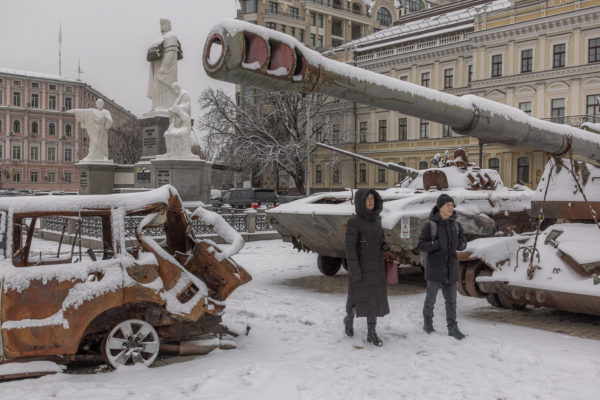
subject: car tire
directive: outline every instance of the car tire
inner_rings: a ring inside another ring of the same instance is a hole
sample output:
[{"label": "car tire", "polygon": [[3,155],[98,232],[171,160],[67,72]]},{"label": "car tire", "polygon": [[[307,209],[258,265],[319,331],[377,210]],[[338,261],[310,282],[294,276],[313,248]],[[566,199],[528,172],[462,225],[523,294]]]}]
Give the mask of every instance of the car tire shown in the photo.
[{"label": "car tire", "polygon": [[153,326],[143,320],[135,319],[129,319],[121,322],[114,326],[108,334],[106,335],[102,345],[103,354],[106,361],[109,365],[116,369],[138,365],[150,366],[157,357],[160,350],[160,340],[157,332]]},{"label": "car tire", "polygon": [[342,262],[342,258],[323,256],[319,255],[317,260],[317,264],[320,272],[325,275],[330,276],[334,275],[340,270]]}]

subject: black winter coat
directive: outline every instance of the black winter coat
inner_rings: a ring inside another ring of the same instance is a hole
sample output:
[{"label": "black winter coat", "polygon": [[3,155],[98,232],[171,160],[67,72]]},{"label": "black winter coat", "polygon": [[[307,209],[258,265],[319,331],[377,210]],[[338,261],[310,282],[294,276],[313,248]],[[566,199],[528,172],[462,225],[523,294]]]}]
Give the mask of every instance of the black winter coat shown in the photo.
[{"label": "black winter coat", "polygon": [[[355,204],[356,214],[352,216],[347,225],[345,245],[349,275],[348,287],[347,312],[351,314],[353,307],[356,311],[356,315],[360,317],[366,316],[373,317],[383,316],[389,313],[389,307],[387,297],[387,285],[384,258],[384,252],[390,250],[384,239],[384,234],[379,214],[382,210],[383,202],[380,196],[376,191],[368,189],[360,189],[355,194]],[[369,193],[374,193],[375,205],[373,210],[367,210],[365,201]]]},{"label": "black winter coat", "polygon": [[455,211],[446,221],[441,216],[438,207],[435,205],[430,214],[429,219],[437,224],[437,232],[436,237],[431,238],[431,227],[429,222],[423,228],[419,238],[418,247],[420,251],[428,252],[428,259],[425,268],[425,279],[428,280],[453,283],[459,280],[459,275],[457,250],[465,250],[467,241],[463,232],[461,224],[457,221],[457,215]]}]

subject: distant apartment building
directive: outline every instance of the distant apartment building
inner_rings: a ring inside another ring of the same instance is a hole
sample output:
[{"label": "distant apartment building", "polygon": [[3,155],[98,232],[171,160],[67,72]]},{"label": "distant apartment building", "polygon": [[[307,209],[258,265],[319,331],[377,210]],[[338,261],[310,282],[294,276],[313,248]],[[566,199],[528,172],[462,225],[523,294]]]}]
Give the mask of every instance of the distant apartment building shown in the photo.
[{"label": "distant apartment building", "polygon": [[[480,0],[476,1],[456,1],[409,15],[400,16],[395,26],[353,41],[326,53],[329,57],[394,78],[456,95],[472,94],[515,107],[534,117],[577,126],[585,122],[600,122],[600,0]],[[391,111],[341,100],[329,104],[330,125],[322,134],[322,139],[341,147],[381,161],[399,163],[417,169],[431,168],[431,158],[437,153],[461,147],[465,149],[471,161],[478,163],[480,148],[477,140],[455,134],[449,126],[402,114],[401,110]],[[311,186],[313,190],[338,190],[347,187],[390,187],[397,183],[397,173],[375,165],[337,155],[333,160],[330,151],[316,151],[312,156]],[[536,149],[485,144],[482,149],[482,167],[497,169],[508,187],[518,183],[534,188],[539,181],[548,156]]]},{"label": "distant apartment building", "polygon": [[141,146],[135,147],[137,133],[135,129],[135,116],[131,113],[84,82],[62,78],[54,75],[0,68],[0,181],[3,188],[39,190],[46,191],[77,191],[79,187],[77,168],[75,164],[88,153],[89,140],[83,129],[76,123],[74,115],[66,111],[77,108],[94,108],[97,99],[102,98],[105,103],[104,107],[112,114],[113,125],[109,132],[109,155],[116,163],[135,162],[141,150]]}]

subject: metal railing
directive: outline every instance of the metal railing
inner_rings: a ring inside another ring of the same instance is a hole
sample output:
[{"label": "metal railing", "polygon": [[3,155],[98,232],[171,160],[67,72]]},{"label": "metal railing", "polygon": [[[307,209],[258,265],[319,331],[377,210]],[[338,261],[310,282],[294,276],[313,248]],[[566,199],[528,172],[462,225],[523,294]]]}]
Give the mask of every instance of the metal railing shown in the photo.
[{"label": "metal railing", "polygon": [[[314,4],[319,5],[334,9],[340,11],[369,18],[371,18],[371,14],[361,12],[361,11],[345,8],[341,6],[334,4],[329,0],[309,0]],[[345,0],[342,0],[341,4],[345,4]]]},{"label": "metal railing", "polygon": [[600,117],[596,116],[584,115],[570,115],[572,116],[567,116],[548,118],[540,118],[543,120],[561,124],[564,124],[575,127],[581,127],[582,124],[586,122],[596,123],[600,123]]},{"label": "metal railing", "polygon": [[395,48],[362,55],[356,57],[357,62],[367,61],[406,53],[419,50],[441,46],[466,40],[464,34],[456,35],[422,41],[421,42],[409,44]]}]

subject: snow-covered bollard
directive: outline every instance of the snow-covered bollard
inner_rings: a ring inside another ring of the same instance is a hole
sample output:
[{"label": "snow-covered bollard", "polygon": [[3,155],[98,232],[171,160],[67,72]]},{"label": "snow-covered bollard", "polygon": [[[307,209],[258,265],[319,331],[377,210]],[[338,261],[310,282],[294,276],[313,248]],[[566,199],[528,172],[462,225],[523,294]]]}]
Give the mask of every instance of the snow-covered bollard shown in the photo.
[{"label": "snow-covered bollard", "polygon": [[256,210],[252,208],[249,208],[244,211],[246,218],[247,232],[250,233],[255,233],[256,231],[256,222],[257,210]]}]

